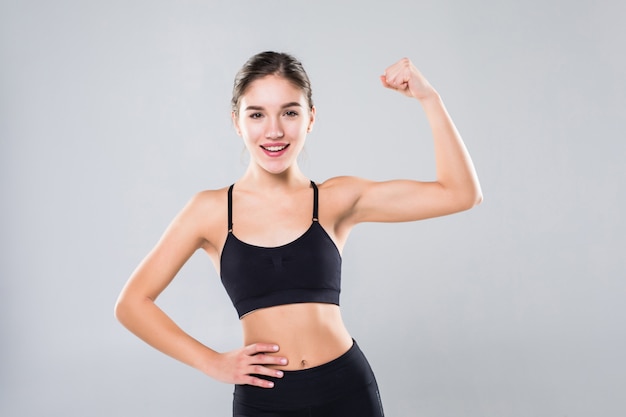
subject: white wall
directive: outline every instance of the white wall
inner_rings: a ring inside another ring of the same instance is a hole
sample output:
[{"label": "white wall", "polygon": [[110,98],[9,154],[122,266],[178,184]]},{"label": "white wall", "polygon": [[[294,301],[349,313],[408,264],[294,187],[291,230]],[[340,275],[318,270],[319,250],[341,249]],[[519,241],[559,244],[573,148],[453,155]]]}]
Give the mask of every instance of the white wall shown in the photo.
[{"label": "white wall", "polygon": [[[176,213],[196,191],[228,185],[243,172],[242,148],[229,120],[230,89],[235,72],[251,54],[269,49],[291,52],[302,60],[313,82],[318,121],[307,146],[304,170],[317,182],[342,173],[380,179],[407,177],[433,179],[434,167],[428,128],[418,105],[379,86],[378,75],[398,58],[409,56],[441,93],[473,156],[486,198],[477,210],[409,225],[363,225],[355,230],[344,252],[343,312],[348,326],[374,366],[388,416],[575,417],[625,414],[626,352],[625,205],[626,108],[624,2],[512,1],[262,2],[154,1],[1,1],[0,5],[0,245],[0,416],[228,416],[232,389],[145,346],[113,320],[113,305],[121,286]],[[159,301],[161,306],[190,333],[216,349],[232,349],[241,341],[236,315],[207,257],[198,252]]]}]

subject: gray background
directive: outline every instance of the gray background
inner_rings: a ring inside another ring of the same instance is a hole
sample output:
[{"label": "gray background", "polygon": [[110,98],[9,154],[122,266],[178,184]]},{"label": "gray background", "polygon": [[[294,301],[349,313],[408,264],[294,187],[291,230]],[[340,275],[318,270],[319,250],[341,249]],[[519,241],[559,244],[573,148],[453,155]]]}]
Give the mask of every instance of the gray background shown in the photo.
[{"label": "gray background", "polygon": [[[398,58],[409,56],[441,93],[473,156],[485,194],[484,204],[469,212],[419,223],[358,226],[344,251],[344,320],[375,368],[388,416],[507,416],[560,417],[626,415],[625,253],[626,239],[624,170],[626,114],[625,2],[452,0],[367,2],[205,1],[1,1],[0,8],[1,303],[0,416],[228,416],[232,389],[145,346],[113,320],[113,305],[121,286],[176,213],[196,191],[231,184],[245,170],[245,154],[229,120],[230,89],[235,72],[250,55],[268,49],[291,52],[303,61],[313,81],[318,120],[301,165],[317,182],[342,173],[380,179],[411,177],[429,180],[434,176],[432,145],[420,105],[379,86],[378,75]],[[207,257],[198,252],[158,302],[188,332],[218,350],[232,349],[242,341],[236,315]]]}]

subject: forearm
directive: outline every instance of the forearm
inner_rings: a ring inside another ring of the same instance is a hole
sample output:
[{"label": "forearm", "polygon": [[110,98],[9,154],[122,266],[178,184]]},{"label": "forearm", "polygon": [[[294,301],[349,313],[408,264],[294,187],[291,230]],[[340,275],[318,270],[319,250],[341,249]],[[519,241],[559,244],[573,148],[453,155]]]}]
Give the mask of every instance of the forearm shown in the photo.
[{"label": "forearm", "polygon": [[148,344],[162,352],[178,360],[199,370],[208,375],[212,374],[211,370],[215,367],[215,363],[219,354],[201,343],[186,333],[150,299],[146,297],[142,299],[130,299],[121,298],[116,305],[115,314],[118,320],[129,330]]},{"label": "forearm", "polygon": [[447,191],[452,193],[465,205],[473,206],[481,201],[482,193],[476,172],[470,156],[458,132],[439,95],[433,89],[433,93],[419,100],[425,112],[431,128],[434,142],[437,182]]}]

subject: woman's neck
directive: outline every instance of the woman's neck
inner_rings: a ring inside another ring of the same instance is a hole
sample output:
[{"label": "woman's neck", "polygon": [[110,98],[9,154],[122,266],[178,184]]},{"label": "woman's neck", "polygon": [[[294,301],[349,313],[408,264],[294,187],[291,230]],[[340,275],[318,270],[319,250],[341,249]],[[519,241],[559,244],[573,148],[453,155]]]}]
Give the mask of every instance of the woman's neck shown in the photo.
[{"label": "woman's neck", "polygon": [[293,166],[286,170],[278,174],[271,173],[251,163],[245,173],[236,183],[243,188],[251,187],[255,189],[265,189],[269,190],[274,189],[298,188],[309,185],[310,181],[302,172],[297,165]]}]

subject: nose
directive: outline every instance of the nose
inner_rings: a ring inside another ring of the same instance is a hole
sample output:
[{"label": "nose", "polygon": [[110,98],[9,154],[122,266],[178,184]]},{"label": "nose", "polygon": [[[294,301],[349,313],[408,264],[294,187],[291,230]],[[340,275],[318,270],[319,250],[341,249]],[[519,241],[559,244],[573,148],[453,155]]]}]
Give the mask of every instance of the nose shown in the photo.
[{"label": "nose", "polygon": [[276,119],[273,119],[268,123],[267,128],[265,135],[266,139],[277,139],[281,138],[285,135],[284,134],[280,120]]}]

